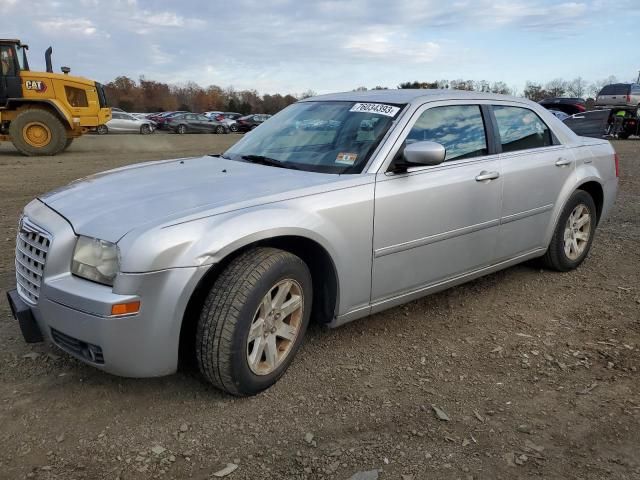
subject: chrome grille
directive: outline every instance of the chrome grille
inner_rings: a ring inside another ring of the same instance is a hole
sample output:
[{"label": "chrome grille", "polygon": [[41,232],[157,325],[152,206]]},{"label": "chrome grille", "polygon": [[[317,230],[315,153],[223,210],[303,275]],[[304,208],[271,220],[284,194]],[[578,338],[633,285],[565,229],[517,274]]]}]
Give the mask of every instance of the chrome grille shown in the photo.
[{"label": "chrome grille", "polygon": [[16,255],[15,259],[16,279],[18,292],[23,299],[29,303],[36,304],[39,297],[40,289],[47,256],[51,241],[51,236],[46,232],[31,222],[26,217],[22,217],[16,243]]}]

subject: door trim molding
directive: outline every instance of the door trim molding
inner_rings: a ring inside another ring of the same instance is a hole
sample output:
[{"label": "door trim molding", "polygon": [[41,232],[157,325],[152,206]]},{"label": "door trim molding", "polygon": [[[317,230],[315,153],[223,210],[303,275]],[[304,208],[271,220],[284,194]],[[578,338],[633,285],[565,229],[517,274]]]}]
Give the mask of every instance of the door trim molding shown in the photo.
[{"label": "door trim molding", "polygon": [[495,219],[489,221],[436,234],[402,243],[384,247],[374,250],[374,259],[388,255],[397,253],[442,241],[472,233],[499,225],[501,220]]},{"label": "door trim molding", "polygon": [[505,224],[520,220],[525,218],[543,213],[552,210],[554,204],[549,204],[543,206],[524,211],[506,216],[501,218],[500,224]]}]

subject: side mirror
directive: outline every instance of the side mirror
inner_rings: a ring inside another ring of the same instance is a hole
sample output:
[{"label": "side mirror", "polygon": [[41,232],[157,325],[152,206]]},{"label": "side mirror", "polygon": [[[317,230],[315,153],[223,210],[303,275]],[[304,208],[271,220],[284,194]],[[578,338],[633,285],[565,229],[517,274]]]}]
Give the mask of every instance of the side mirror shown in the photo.
[{"label": "side mirror", "polygon": [[430,141],[418,141],[405,146],[403,153],[403,158],[407,165],[408,166],[414,165],[425,166],[430,166],[437,165],[443,162],[446,154],[446,150],[444,146],[438,143]]}]

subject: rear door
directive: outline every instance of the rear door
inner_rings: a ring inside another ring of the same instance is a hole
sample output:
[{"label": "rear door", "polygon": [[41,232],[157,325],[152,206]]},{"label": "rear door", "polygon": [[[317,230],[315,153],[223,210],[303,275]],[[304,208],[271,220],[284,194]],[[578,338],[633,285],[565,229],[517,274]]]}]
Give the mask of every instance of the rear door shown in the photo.
[{"label": "rear door", "polygon": [[575,161],[571,150],[558,142],[545,122],[532,110],[523,106],[493,105],[492,110],[498,134],[503,182],[501,222],[497,252],[497,261],[509,259],[546,247],[544,242],[548,227],[552,219],[552,210],[559,196],[562,187],[571,175],[575,175]]}]

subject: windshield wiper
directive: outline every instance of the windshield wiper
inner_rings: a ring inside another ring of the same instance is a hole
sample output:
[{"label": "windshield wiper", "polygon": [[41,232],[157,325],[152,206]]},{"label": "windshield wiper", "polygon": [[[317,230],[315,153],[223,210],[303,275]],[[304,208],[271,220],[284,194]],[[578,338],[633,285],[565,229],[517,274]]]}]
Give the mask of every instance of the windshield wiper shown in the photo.
[{"label": "windshield wiper", "polygon": [[273,166],[281,168],[299,170],[299,168],[285,162],[275,159],[260,155],[244,155],[240,157],[244,160],[251,162],[269,166]]}]

